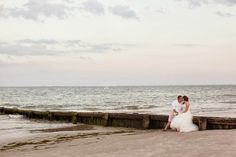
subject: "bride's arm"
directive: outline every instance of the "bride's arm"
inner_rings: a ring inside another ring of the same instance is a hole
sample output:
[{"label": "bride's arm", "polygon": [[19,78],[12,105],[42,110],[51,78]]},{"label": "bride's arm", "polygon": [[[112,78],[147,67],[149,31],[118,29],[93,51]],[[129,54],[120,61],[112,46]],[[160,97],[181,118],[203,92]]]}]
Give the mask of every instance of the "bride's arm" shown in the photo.
[{"label": "bride's arm", "polygon": [[186,106],[184,111],[182,112],[184,113],[188,111],[189,109],[189,104],[190,106],[189,102],[186,102],[185,105]]}]

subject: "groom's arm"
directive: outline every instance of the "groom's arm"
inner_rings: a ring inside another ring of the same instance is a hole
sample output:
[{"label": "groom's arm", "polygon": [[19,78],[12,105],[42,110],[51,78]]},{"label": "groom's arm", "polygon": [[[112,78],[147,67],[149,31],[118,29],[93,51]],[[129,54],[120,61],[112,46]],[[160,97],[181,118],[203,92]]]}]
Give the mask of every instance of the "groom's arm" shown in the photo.
[{"label": "groom's arm", "polygon": [[177,115],[178,115],[178,111],[177,113],[176,109],[173,109],[174,113]]},{"label": "groom's arm", "polygon": [[173,101],[172,105],[172,109],[175,114],[178,114],[178,112],[177,112],[175,103]]}]

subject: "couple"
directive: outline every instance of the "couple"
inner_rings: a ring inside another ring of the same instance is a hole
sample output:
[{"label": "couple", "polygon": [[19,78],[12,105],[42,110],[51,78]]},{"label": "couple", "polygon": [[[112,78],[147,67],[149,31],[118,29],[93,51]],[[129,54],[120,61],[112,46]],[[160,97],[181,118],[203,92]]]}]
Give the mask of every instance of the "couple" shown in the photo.
[{"label": "couple", "polygon": [[192,115],[190,111],[190,107],[189,98],[186,96],[178,96],[176,100],[172,103],[172,109],[169,115],[168,122],[166,126],[163,130],[165,131],[170,127],[180,132],[186,132],[197,131],[198,129],[198,128],[194,123],[193,125],[192,119]]}]

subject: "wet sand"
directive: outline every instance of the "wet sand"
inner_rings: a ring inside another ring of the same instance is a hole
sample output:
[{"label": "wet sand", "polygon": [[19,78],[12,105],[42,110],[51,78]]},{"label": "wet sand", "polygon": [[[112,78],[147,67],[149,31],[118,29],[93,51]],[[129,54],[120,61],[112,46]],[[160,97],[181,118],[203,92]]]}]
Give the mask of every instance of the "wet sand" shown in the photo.
[{"label": "wet sand", "polygon": [[211,130],[188,133],[180,133],[172,131],[164,132],[160,130],[139,130],[124,128],[117,128],[94,126],[89,126],[82,130],[77,127],[70,127],[72,130],[64,128],[46,131],[47,130],[38,130],[42,133],[24,138],[15,139],[15,142],[0,141],[0,157],[40,157],[44,156],[57,157],[70,157],[74,156],[93,157],[110,157],[114,156],[131,157],[152,157],[156,156],[165,157],[189,157],[207,157],[211,156],[216,157],[229,157],[236,156],[236,130]]}]

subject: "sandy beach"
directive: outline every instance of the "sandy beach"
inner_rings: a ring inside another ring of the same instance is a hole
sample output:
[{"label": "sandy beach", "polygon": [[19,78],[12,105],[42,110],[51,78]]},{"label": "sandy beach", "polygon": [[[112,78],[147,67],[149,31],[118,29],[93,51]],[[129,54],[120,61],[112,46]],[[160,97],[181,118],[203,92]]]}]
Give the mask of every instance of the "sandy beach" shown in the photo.
[{"label": "sandy beach", "polygon": [[78,127],[66,127],[59,129],[52,129],[38,130],[39,134],[32,134],[28,137],[12,139],[8,141],[0,141],[0,157],[40,157],[44,156],[57,157],[70,157],[74,156],[93,157],[105,157],[120,156],[135,157],[139,156],[152,157],[156,156],[167,157],[189,156],[193,157],[197,156],[206,157],[212,156],[213,157],[229,157],[236,156],[236,130],[211,130],[188,133],[180,133],[172,131],[164,132],[160,130],[140,130],[124,128],[106,127],[94,126],[82,127],[82,130]]}]

